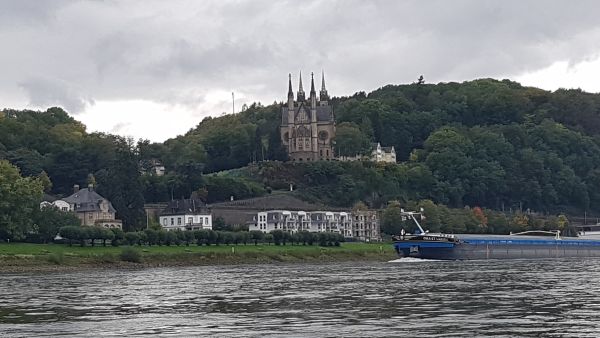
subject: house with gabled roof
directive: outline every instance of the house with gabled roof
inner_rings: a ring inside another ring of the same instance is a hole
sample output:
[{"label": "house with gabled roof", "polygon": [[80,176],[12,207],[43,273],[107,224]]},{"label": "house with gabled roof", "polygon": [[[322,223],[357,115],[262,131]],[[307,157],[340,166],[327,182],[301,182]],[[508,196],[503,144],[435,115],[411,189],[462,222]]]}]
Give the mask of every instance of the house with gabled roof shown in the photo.
[{"label": "house with gabled roof", "polygon": [[81,225],[88,226],[101,226],[107,228],[122,228],[122,221],[115,218],[116,211],[111,202],[99,194],[95,191],[93,185],[89,184],[87,189],[79,189],[79,185],[75,185],[73,194],[65,198],[53,202],[54,205],[62,201],[63,205],[66,202],[69,206],[69,211],[75,212],[81,222]]},{"label": "house with gabled roof", "polygon": [[202,200],[195,198],[191,198],[189,199],[182,199],[170,201],[167,206],[162,212],[159,217],[159,222],[164,229],[171,230],[179,229],[182,230],[193,230],[212,229],[212,216],[210,211]]}]

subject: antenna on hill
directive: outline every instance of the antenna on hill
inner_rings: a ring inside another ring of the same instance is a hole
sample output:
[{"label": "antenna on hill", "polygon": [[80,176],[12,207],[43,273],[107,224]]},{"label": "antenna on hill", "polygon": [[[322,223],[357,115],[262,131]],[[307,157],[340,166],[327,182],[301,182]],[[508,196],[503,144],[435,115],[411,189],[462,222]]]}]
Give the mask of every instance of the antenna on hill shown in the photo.
[{"label": "antenna on hill", "polygon": [[232,114],[235,114],[235,99],[234,92],[232,92]]}]

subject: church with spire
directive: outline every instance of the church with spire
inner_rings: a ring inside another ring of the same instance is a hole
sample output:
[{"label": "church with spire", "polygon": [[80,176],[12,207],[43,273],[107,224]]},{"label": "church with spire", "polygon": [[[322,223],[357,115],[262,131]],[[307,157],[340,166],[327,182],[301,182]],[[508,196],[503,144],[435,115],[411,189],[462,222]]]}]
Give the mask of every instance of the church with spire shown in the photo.
[{"label": "church with spire", "polygon": [[322,73],[322,80],[321,89],[318,96],[315,89],[314,76],[311,72],[311,86],[308,100],[303,89],[301,72],[299,78],[299,87],[295,99],[293,91],[291,73],[289,78],[287,103],[283,105],[281,113],[281,124],[280,131],[282,143],[287,149],[290,161],[301,162],[306,162],[324,160],[331,160],[335,159],[333,141],[335,137],[335,125],[334,114],[325,85],[324,73]]}]

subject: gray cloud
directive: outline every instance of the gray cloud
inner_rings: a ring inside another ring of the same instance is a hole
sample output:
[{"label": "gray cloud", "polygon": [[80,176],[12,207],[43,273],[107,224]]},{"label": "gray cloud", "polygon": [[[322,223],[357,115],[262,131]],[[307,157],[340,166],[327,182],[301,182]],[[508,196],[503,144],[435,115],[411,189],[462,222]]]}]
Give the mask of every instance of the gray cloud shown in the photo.
[{"label": "gray cloud", "polygon": [[90,104],[94,104],[94,100],[82,94],[68,84],[58,79],[31,78],[19,83],[19,86],[24,89],[29,99],[29,104],[35,106],[44,107],[57,106],[61,106],[73,114],[77,114],[83,111],[86,105]]},{"label": "gray cloud", "polygon": [[113,133],[117,133],[117,134],[122,131],[126,128],[130,126],[130,123],[117,123],[111,128],[110,132]]},{"label": "gray cloud", "polygon": [[31,104],[43,106],[59,104],[76,113],[95,100],[123,100],[140,99],[195,106],[203,105],[207,92],[216,90],[242,92],[250,101],[261,100],[267,103],[285,98],[287,72],[327,70],[330,93],[337,95],[347,95],[359,90],[370,90],[391,83],[412,82],[422,73],[428,82],[459,81],[481,77],[508,77],[546,67],[557,61],[576,63],[599,54],[600,47],[590,41],[600,40],[599,2],[591,1],[393,1],[286,1],[209,2],[144,0],[135,2],[96,1],[7,1],[0,3],[0,44],[6,52],[1,54],[0,102],[4,93],[14,93],[16,88],[22,88]]}]

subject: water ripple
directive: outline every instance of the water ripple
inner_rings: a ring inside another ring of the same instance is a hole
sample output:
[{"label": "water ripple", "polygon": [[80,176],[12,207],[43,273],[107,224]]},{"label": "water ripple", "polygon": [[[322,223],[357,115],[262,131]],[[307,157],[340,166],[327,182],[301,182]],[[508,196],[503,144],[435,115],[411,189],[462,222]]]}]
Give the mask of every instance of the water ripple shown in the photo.
[{"label": "water ripple", "polygon": [[42,274],[11,274],[0,276],[0,332],[7,336],[90,336],[125,337],[143,335],[181,336],[216,335],[232,337],[304,336],[327,337],[335,336],[354,337],[416,336],[423,335],[436,337],[496,335],[505,336],[596,336],[600,329],[600,322],[595,320],[600,309],[600,267],[597,260],[535,260],[450,262],[413,260],[396,260],[389,263],[372,263],[257,265],[146,269],[142,270],[103,270]]}]

